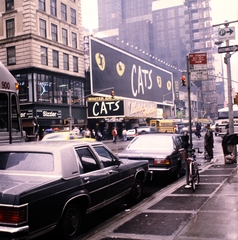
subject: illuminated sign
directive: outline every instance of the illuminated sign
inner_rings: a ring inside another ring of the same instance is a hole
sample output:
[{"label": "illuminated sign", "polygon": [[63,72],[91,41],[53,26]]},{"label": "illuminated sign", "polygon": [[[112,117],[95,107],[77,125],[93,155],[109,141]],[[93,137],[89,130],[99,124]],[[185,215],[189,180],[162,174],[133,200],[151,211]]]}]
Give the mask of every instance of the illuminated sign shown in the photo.
[{"label": "illuminated sign", "polygon": [[88,118],[107,117],[120,116],[124,116],[124,104],[123,100],[112,100],[110,101],[102,101],[88,102]]}]

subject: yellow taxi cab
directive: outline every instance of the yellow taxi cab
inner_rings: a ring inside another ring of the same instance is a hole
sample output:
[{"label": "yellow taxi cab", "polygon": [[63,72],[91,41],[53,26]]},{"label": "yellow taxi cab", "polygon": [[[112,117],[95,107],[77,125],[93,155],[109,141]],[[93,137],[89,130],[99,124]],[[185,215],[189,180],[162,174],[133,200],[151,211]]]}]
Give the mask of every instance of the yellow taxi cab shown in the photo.
[{"label": "yellow taxi cab", "polygon": [[73,140],[78,140],[88,142],[93,142],[97,140],[93,138],[84,138],[83,136],[79,135],[75,132],[55,132],[53,133],[49,133],[44,136],[41,141],[56,141]]}]

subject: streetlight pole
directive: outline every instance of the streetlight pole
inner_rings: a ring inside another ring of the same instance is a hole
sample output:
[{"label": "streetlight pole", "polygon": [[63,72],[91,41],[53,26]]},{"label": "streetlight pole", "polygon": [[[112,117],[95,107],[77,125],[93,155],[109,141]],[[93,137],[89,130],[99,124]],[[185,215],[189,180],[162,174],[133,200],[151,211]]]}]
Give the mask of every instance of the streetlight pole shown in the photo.
[{"label": "streetlight pole", "polygon": [[[165,103],[164,105],[165,101],[165,96],[170,95],[168,94],[172,94],[173,97],[173,92],[170,92],[166,94],[163,94],[163,117],[167,116],[166,115],[165,110]],[[173,100],[173,105],[174,103],[174,98]]]},{"label": "streetlight pole", "polygon": [[72,92],[70,88],[68,92],[69,94],[69,122],[70,124],[69,131],[73,130],[72,129],[72,121],[73,123],[72,114]]}]

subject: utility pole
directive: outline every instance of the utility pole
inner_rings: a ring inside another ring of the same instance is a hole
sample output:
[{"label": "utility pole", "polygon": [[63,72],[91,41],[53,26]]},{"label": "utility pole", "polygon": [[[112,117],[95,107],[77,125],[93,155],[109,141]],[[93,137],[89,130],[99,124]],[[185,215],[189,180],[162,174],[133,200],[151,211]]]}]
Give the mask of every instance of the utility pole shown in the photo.
[{"label": "utility pole", "polygon": [[73,121],[72,114],[72,91],[70,88],[68,92],[69,94],[69,131],[72,131],[72,125]]}]

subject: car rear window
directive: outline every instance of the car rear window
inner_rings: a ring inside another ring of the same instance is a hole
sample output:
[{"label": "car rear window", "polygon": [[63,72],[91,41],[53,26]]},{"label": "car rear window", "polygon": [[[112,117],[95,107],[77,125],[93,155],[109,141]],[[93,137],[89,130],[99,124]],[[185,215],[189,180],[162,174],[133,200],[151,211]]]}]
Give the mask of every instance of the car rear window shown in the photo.
[{"label": "car rear window", "polygon": [[162,137],[153,138],[149,136],[141,138],[139,137],[135,139],[128,145],[127,149],[135,150],[146,149],[155,149],[160,150],[158,149],[165,150],[171,150],[172,142],[172,138],[166,137],[160,136]]},{"label": "car rear window", "polygon": [[25,153],[17,152],[1,152],[0,155],[0,170],[4,170],[25,171],[33,171],[48,172],[52,172],[54,169],[54,164],[53,155],[49,153],[34,153],[28,152],[30,153],[24,152]]}]

